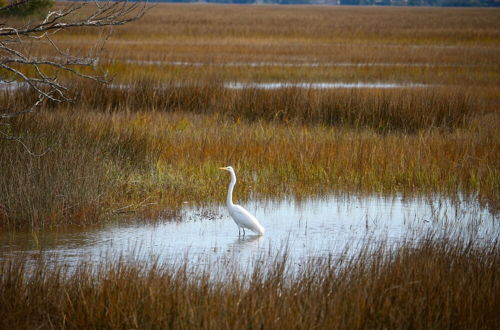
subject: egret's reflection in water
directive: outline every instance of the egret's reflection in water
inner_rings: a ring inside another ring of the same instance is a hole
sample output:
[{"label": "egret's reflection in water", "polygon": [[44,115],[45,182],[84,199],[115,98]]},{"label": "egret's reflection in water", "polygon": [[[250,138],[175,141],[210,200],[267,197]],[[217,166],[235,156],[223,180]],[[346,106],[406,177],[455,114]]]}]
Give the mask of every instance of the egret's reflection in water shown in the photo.
[{"label": "egret's reflection in water", "polygon": [[80,231],[36,233],[0,233],[0,253],[2,258],[23,254],[54,256],[71,265],[83,259],[98,262],[114,256],[132,256],[136,260],[147,259],[153,256],[162,262],[173,263],[182,260],[195,264],[216,264],[221,260],[234,260],[244,268],[257,258],[273,257],[285,250],[292,264],[300,264],[303,259],[343,253],[348,246],[353,252],[365,243],[386,240],[389,244],[421,235],[430,230],[440,233],[451,232],[472,235],[477,239],[487,241],[498,237],[500,225],[497,216],[475,202],[455,201],[442,197],[408,198],[401,196],[384,197],[376,196],[358,196],[344,197],[333,196],[302,201],[287,200],[277,201],[254,201],[242,204],[257,217],[266,229],[265,236],[256,236],[249,232],[243,237],[238,237],[238,229],[222,205],[203,209],[188,206],[182,212],[184,221],[176,222],[166,220],[156,224],[115,224],[102,228],[93,228]]}]

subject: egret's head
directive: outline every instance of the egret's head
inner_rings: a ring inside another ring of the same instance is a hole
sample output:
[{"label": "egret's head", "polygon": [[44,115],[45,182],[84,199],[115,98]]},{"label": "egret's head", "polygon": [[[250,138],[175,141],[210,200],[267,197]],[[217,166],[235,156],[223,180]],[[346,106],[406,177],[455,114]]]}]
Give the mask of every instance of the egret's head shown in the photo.
[{"label": "egret's head", "polygon": [[230,166],[226,166],[228,167],[222,167],[218,168],[221,170],[225,170],[230,172],[234,172],[234,169]]}]

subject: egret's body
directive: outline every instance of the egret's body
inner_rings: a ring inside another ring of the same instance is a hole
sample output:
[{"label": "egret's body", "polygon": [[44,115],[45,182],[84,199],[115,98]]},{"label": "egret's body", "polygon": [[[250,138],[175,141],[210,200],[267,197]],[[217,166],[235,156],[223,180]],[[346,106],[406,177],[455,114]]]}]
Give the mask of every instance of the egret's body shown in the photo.
[{"label": "egret's body", "polygon": [[220,169],[228,171],[231,175],[231,179],[228,190],[227,201],[227,205],[229,213],[237,225],[239,230],[239,235],[242,228],[243,230],[243,235],[245,235],[245,228],[250,230],[259,235],[264,235],[265,229],[253,215],[245,209],[239,205],[233,204],[232,199],[233,190],[236,183],[236,176],[234,170],[231,166],[220,168]]}]

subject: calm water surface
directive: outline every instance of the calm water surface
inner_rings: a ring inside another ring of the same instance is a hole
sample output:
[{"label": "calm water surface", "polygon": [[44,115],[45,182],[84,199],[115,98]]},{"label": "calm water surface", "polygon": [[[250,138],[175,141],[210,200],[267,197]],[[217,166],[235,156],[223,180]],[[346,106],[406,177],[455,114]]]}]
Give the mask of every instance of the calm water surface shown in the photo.
[{"label": "calm water surface", "polygon": [[397,83],[375,82],[357,82],[353,83],[337,82],[321,82],[317,83],[305,82],[294,83],[284,82],[256,83],[229,82],[224,84],[224,88],[237,90],[244,89],[260,89],[269,90],[290,88],[309,89],[385,89],[408,88],[418,88],[429,87],[428,85],[416,83]]},{"label": "calm water surface", "polygon": [[270,201],[253,201],[243,205],[254,213],[266,229],[266,235],[259,237],[248,231],[245,237],[238,237],[238,229],[228,214],[225,205],[201,208],[187,206],[182,210],[181,221],[161,221],[156,224],[115,224],[83,231],[39,233],[0,233],[0,255],[5,258],[21,254],[35,255],[44,254],[72,264],[82,260],[96,262],[119,256],[139,260],[155,257],[166,263],[185,261],[194,265],[213,264],[219,262],[234,261],[244,267],[260,257],[275,256],[287,248],[289,260],[297,264],[308,258],[342,254],[348,248],[352,253],[368,242],[386,241],[390,244],[418,237],[430,230],[437,233],[451,232],[472,235],[478,239],[487,242],[498,237],[500,232],[499,218],[474,202],[453,203],[445,198],[406,199],[402,197],[357,196],[345,197],[332,196],[327,198],[311,199],[299,202],[294,200]]}]

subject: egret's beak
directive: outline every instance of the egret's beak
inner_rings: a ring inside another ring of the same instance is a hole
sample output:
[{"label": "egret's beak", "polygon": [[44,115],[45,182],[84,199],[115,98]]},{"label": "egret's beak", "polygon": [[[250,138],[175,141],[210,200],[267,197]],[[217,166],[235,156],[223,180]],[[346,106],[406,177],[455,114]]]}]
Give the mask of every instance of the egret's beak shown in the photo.
[{"label": "egret's beak", "polygon": [[221,167],[218,169],[223,170],[227,170],[227,167]]}]

